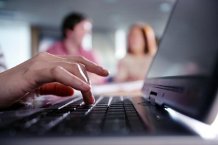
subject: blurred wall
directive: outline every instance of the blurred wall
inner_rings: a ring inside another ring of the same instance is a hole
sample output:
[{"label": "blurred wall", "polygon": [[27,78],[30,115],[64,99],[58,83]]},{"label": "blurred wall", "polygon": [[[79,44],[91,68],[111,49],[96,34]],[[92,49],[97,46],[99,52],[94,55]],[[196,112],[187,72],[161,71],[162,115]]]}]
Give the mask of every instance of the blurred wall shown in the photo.
[{"label": "blurred wall", "polygon": [[31,46],[30,27],[28,24],[23,22],[9,21],[0,20],[0,46],[4,54],[7,67],[10,68],[30,58],[31,56]]}]

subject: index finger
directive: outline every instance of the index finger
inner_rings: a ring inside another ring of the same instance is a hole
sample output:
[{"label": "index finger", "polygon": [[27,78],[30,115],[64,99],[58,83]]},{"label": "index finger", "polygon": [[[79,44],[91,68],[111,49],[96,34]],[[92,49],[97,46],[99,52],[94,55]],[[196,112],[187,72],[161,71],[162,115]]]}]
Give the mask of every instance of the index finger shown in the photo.
[{"label": "index finger", "polygon": [[109,74],[108,70],[107,70],[93,62],[83,57],[79,56],[72,56],[74,57],[70,56],[66,56],[64,57],[72,61],[83,64],[85,67],[87,71],[97,74],[101,76],[108,76]]}]

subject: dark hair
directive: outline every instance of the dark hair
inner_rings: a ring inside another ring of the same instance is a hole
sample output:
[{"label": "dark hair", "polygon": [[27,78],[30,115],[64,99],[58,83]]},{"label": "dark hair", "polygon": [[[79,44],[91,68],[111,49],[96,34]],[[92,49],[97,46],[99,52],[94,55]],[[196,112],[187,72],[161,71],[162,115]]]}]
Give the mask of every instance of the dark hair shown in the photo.
[{"label": "dark hair", "polygon": [[73,30],[76,25],[84,20],[88,19],[87,18],[86,16],[80,13],[76,12],[73,12],[69,14],[63,19],[62,26],[61,31],[62,29],[62,37],[65,38],[66,36],[66,30]]},{"label": "dark hair", "polygon": [[[129,32],[133,31],[131,30],[135,28],[136,28],[140,29],[141,33],[142,33],[144,42],[145,42],[144,52],[146,55],[149,51],[148,44],[148,40],[147,35],[143,26],[144,25],[137,24],[135,24],[130,27],[130,31]],[[129,45],[129,43],[128,41],[127,52],[130,54],[132,54],[132,52]]]}]

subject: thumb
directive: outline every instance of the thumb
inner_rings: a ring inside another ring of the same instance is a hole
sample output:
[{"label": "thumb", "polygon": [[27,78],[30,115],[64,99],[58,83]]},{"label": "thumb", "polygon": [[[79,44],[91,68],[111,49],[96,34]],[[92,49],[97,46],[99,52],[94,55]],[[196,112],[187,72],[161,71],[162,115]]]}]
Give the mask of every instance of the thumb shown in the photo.
[{"label": "thumb", "polygon": [[52,83],[48,83],[41,86],[40,86],[39,90],[39,94],[42,95],[50,95],[65,96],[72,96],[74,93],[74,91],[72,87],[61,84],[61,83],[54,82]]}]

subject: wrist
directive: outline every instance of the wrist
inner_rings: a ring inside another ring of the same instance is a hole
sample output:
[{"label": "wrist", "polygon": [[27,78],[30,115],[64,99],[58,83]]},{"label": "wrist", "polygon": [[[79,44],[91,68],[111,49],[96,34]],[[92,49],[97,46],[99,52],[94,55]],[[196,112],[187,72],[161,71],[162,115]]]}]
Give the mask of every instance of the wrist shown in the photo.
[{"label": "wrist", "polygon": [[[0,106],[3,107],[7,107],[11,105],[16,102],[16,101],[20,99],[30,90],[30,86],[26,80],[24,79],[25,77],[20,71],[14,68],[13,68],[1,73],[0,75],[0,79],[4,84],[5,85],[1,85],[0,90],[1,93],[0,98]],[[16,74],[15,72],[16,70]]]}]

